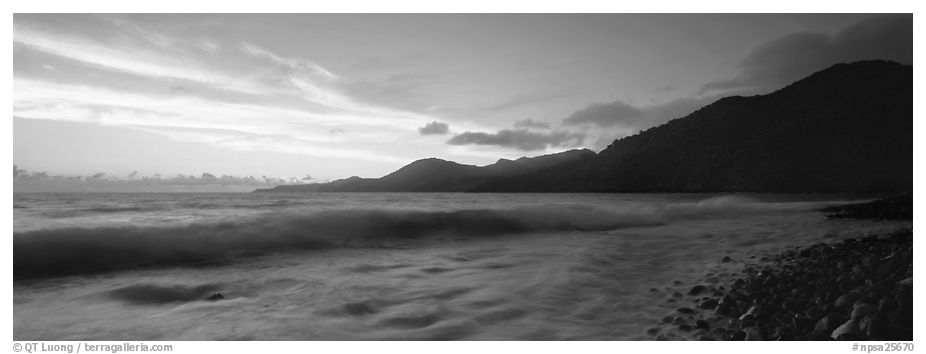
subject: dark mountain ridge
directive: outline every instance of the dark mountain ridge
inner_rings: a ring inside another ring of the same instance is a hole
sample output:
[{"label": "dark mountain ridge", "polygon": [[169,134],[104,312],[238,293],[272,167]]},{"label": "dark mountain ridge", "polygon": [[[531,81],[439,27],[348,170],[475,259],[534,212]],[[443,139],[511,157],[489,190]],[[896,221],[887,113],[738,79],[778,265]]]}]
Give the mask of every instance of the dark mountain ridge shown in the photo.
[{"label": "dark mountain ridge", "polygon": [[890,192],[913,190],[913,89],[912,67],[888,61],[863,61],[849,64],[838,64],[818,72],[770,94],[746,97],[736,96],[723,98],[684,117],[615,141],[600,153],[576,150],[515,161],[501,160],[495,164],[479,167],[435,159],[419,160],[379,179],[341,180],[322,185],[282,186],[268,191],[517,192]]}]

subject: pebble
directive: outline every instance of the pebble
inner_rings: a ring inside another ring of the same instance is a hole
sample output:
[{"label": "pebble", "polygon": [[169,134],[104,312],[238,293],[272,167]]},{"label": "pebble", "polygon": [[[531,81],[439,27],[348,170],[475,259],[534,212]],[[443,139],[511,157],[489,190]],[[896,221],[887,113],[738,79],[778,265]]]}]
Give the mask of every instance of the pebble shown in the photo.
[{"label": "pebble", "polygon": [[[741,273],[722,274],[712,268],[705,278],[686,293],[693,297],[688,300],[678,291],[671,295],[680,303],[692,301],[695,306],[677,308],[675,316],[669,319],[677,329],[694,332],[687,338],[698,339],[704,337],[727,340],[891,340],[912,341],[913,313],[912,264],[913,260],[912,229],[893,233],[841,241],[830,240],[801,248],[791,247],[777,254],[757,253],[764,260],[746,264]],[[669,339],[680,339],[677,333],[667,332]],[[711,318],[698,316],[701,310],[713,310],[704,314]],[[728,256],[720,260],[725,263],[733,259]]]},{"label": "pebble", "polygon": [[750,341],[759,341],[763,340],[763,338],[758,328],[754,327],[749,327],[744,329],[746,336],[745,340]]},{"label": "pebble", "polygon": [[688,295],[698,295],[702,293],[707,290],[706,286],[702,285],[696,285],[698,286],[694,286],[688,293]]},{"label": "pebble", "polygon": [[835,329],[830,336],[831,338],[836,339],[843,335],[850,334],[858,334],[859,330],[859,325],[857,320],[851,320],[844,323]]},{"label": "pebble", "polygon": [[834,306],[838,309],[846,308],[851,306],[860,298],[859,294],[853,292],[849,292],[841,296],[834,302]]},{"label": "pebble", "polygon": [[718,304],[719,304],[717,300],[715,299],[710,298],[703,301],[699,304],[699,307],[703,309],[713,309],[717,308]]},{"label": "pebble", "polygon": [[693,309],[684,307],[682,308],[677,309],[677,312],[684,314],[695,314],[697,311]]}]

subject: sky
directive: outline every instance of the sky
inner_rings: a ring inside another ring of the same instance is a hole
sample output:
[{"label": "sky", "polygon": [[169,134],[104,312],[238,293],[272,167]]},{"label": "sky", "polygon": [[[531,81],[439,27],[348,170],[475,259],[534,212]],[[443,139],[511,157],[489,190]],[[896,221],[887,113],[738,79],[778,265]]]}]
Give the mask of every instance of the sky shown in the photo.
[{"label": "sky", "polygon": [[153,175],[200,174],[289,177],[324,181],[353,176],[380,177],[418,159],[434,157],[475,165],[578,148],[600,151],[614,140],[683,116],[724,96],[766,94],[835,63],[882,58],[912,65],[912,15],[832,14],[140,14],[15,14],[13,33],[13,109],[14,163],[21,168],[64,175]]}]

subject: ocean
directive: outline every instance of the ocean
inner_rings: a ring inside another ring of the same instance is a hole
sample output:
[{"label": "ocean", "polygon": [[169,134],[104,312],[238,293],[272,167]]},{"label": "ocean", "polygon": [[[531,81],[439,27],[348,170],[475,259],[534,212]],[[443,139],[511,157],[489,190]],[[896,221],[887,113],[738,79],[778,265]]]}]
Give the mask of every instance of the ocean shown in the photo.
[{"label": "ocean", "polygon": [[[346,193],[273,194],[14,194],[14,207],[14,340],[651,340],[648,330],[689,299],[667,300],[699,284],[723,285],[764,256],[787,249],[910,228],[911,221],[878,221],[828,220],[815,209],[859,200],[858,196],[650,194],[436,194]],[[218,292],[222,300],[206,300]]]}]

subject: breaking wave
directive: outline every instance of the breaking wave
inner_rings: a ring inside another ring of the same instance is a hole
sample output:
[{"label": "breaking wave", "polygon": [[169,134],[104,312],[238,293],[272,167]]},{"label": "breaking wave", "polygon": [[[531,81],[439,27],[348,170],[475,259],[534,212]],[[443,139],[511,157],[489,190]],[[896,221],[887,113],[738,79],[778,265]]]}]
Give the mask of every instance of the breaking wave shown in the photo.
[{"label": "breaking wave", "polygon": [[654,226],[707,213],[743,211],[751,201],[727,198],[668,206],[640,205],[613,210],[585,205],[570,205],[509,209],[481,209],[450,211],[372,210],[332,210],[303,215],[281,215],[245,221],[168,227],[65,228],[14,233],[14,278],[20,279],[122,269],[143,266],[181,264],[200,262],[220,262],[263,251],[294,249],[321,249],[343,247],[389,246],[391,241],[406,241],[410,239],[438,239],[449,236],[473,237],[548,231],[602,231],[628,227]]}]

